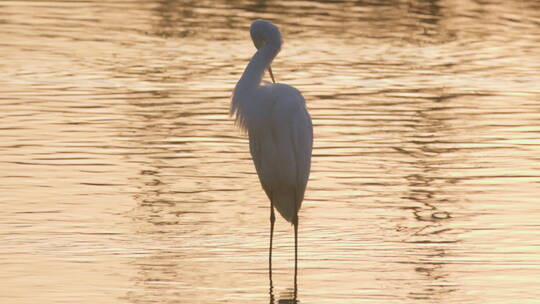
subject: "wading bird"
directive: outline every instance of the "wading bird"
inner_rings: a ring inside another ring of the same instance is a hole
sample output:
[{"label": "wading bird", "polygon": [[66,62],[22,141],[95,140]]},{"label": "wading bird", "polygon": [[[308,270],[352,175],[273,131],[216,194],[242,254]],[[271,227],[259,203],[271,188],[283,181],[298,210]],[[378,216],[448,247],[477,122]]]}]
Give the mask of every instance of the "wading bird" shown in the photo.
[{"label": "wading bird", "polygon": [[[282,44],[281,34],[277,26],[268,21],[258,19],[252,23],[250,29],[251,38],[257,50],[245,69],[233,92],[231,107],[231,114],[235,116],[236,123],[243,129],[247,131],[249,139],[250,151],[260,182],[270,201],[270,225],[269,270],[271,280],[273,234],[275,221],[274,208],[289,222],[294,226],[295,254],[295,286],[296,286],[298,250],[298,215],[303,199],[310,172],[313,138],[313,132],[311,119],[306,108],[304,99],[300,92],[295,88],[286,84],[276,83],[270,66],[273,60],[280,51]],[[273,82],[261,81],[267,68]]]}]

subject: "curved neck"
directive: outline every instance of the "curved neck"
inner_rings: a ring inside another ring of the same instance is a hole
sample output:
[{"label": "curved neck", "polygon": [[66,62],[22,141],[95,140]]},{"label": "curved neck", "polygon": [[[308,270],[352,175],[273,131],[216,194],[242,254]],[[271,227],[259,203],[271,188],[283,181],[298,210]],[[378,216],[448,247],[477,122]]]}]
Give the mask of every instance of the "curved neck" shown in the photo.
[{"label": "curved neck", "polygon": [[237,89],[246,90],[255,89],[259,87],[266,69],[269,67],[273,60],[276,56],[280,49],[279,47],[274,47],[269,44],[266,44],[259,49],[254,55],[246,67],[240,79],[237,84]]}]

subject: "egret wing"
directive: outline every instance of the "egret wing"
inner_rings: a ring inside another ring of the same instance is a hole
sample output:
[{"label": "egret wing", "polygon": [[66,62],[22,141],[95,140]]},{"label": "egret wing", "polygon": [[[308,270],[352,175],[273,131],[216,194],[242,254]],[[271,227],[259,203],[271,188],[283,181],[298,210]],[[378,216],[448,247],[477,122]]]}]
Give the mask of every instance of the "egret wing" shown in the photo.
[{"label": "egret wing", "polygon": [[295,118],[293,125],[293,144],[295,157],[297,185],[296,199],[299,203],[298,210],[302,202],[309,177],[310,172],[312,151],[313,139],[313,131],[311,119],[304,105],[298,112],[298,114]]}]

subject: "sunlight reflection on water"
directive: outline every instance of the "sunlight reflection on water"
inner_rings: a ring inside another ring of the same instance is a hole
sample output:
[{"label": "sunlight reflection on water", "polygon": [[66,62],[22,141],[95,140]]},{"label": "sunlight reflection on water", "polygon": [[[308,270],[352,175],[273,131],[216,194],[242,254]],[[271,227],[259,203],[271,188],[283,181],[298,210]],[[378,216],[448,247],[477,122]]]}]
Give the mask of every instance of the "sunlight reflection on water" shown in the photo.
[{"label": "sunlight reflection on water", "polygon": [[[2,240],[0,299],[10,303],[151,303],[247,303],[270,300],[267,271],[268,203],[252,167],[246,137],[235,129],[228,115],[230,92],[254,50],[247,32],[250,20],[261,17],[273,20],[284,32],[285,46],[272,67],[278,80],[298,87],[303,93],[314,122],[315,142],[311,177],[301,213],[299,283],[300,302],[337,303],[533,303],[540,295],[534,287],[540,278],[539,211],[536,199],[540,183],[539,37],[540,7],[535,1],[440,1],[328,2],[233,2],[229,1],[91,2],[36,2],[16,1],[0,3],[2,28],[0,139]],[[273,281],[275,301],[290,299],[293,266],[292,229],[280,219],[276,228]]]}]

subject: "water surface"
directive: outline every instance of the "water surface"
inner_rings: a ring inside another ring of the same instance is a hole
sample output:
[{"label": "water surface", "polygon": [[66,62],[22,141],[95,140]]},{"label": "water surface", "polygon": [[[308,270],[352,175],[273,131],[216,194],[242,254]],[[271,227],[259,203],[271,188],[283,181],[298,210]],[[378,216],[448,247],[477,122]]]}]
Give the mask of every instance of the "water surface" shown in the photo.
[{"label": "water surface", "polygon": [[540,3],[533,1],[476,1],[472,0],[390,1],[190,1],[46,2],[8,1],[0,3],[0,103],[0,192],[0,239],[0,298],[3,303],[258,303],[290,299],[293,282],[293,228],[279,218],[275,237],[273,289],[269,294],[267,259],[269,206],[250,159],[246,137],[236,129],[228,113],[231,91],[254,50],[247,30],[252,19],[269,18],[281,27],[286,44],[272,66],[278,81],[292,84],[303,92],[314,123],[315,138],[311,176],[301,214],[298,300],[304,303],[536,303],[540,291],[540,208],[536,202],[540,188],[540,53]]}]

